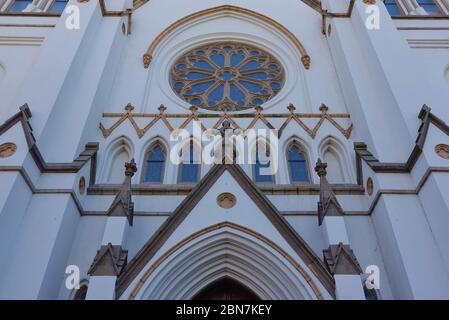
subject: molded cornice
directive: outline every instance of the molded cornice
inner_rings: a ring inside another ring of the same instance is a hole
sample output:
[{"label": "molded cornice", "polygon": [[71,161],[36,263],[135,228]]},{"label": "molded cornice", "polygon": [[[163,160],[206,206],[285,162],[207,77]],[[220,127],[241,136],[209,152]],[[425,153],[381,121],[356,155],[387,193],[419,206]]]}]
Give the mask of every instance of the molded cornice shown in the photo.
[{"label": "molded cornice", "polygon": [[5,121],[0,127],[0,136],[13,127],[16,123],[20,122],[22,126],[29,150],[36,164],[42,173],[76,173],[91,159],[90,181],[90,185],[95,184],[96,166],[96,159],[99,143],[95,142],[91,142],[87,143],[84,151],[71,163],[47,163],[44,159],[36,143],[32,128],[29,122],[29,120],[32,116],[30,109],[27,104],[20,107],[20,111]]}]

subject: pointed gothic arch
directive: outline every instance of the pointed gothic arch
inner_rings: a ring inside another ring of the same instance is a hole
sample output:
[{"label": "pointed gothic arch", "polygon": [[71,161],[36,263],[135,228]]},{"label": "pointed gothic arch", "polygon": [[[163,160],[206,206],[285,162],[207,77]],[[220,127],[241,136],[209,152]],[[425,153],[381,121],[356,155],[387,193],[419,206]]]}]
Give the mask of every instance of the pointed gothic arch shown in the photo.
[{"label": "pointed gothic arch", "polygon": [[162,184],[164,180],[167,169],[168,161],[167,162],[168,154],[168,149],[162,138],[156,137],[150,141],[149,145],[145,149],[145,150],[142,162],[142,166],[141,183],[153,183]]},{"label": "pointed gothic arch", "polygon": [[323,139],[319,146],[319,156],[323,162],[327,163],[327,170],[328,172],[327,177],[330,183],[345,183],[351,180],[350,175],[350,171],[348,167],[349,163],[344,147],[339,140],[332,136],[328,136]]},{"label": "pointed gothic arch", "polygon": [[119,184],[123,182],[124,177],[123,172],[124,168],[124,164],[132,158],[134,154],[134,149],[132,141],[126,136],[122,135],[117,138],[110,143],[106,150],[104,154],[103,167],[101,177],[101,181],[109,183]]},{"label": "pointed gothic arch", "polygon": [[294,137],[286,144],[285,153],[285,157],[287,165],[287,169],[290,183],[312,183],[312,174],[310,164],[310,154],[307,147],[301,141],[299,138]]},{"label": "pointed gothic arch", "polygon": [[[309,298],[318,299],[331,299],[335,297],[335,281],[322,261],[302,238],[293,229],[239,165],[224,165],[213,166],[152,237],[146,243],[128,264],[117,281],[116,291],[120,299],[137,299],[146,298],[158,292],[158,296],[173,296],[192,297],[195,292],[216,279],[206,278],[208,268],[217,260],[210,259],[212,251],[203,259],[197,260],[201,264],[191,270],[205,266],[204,273],[193,277],[188,281],[179,281],[179,277],[190,274],[186,271],[177,272],[194,261],[192,257],[204,251],[213,250],[214,246],[207,239],[218,245],[229,245],[233,242],[236,247],[243,247],[248,253],[245,258],[250,254],[257,254],[262,257],[262,263],[258,265],[247,264],[244,268],[235,269],[236,259],[243,255],[235,253],[231,261],[222,261],[215,266],[220,270],[218,277],[223,276],[223,270],[233,271],[241,283],[250,287],[251,283],[245,279],[246,272],[252,274],[256,267],[265,269],[269,260],[277,265],[270,266],[267,272],[261,273],[260,279],[266,279],[262,282],[253,280],[253,286],[263,286],[270,281],[276,282],[264,290],[255,291],[261,297],[287,296],[293,299]],[[201,229],[191,228],[186,220],[190,214],[199,214],[195,209],[219,179],[223,179],[223,175],[233,180],[235,184],[245,192],[257,209],[262,218],[273,227],[280,238],[267,238],[256,229],[261,226],[250,226],[243,220],[243,224],[220,219],[213,215],[216,224],[204,223]],[[166,270],[160,275],[173,273],[175,279],[169,289],[163,282],[151,280],[162,270]],[[169,268],[163,268],[173,257],[180,257],[181,252],[187,252],[187,258],[179,260]],[[287,274],[287,280],[283,279],[281,288],[276,289],[277,294],[267,292],[281,283],[278,278]],[[164,289],[150,288],[146,297],[143,292],[150,286],[161,285]],[[197,244],[201,247],[193,251],[183,250]],[[215,252],[223,254],[223,250],[235,250],[231,248],[220,248]],[[181,285],[185,286],[191,294],[185,295]],[[247,263],[255,263],[255,257],[251,257]],[[296,284],[292,290],[286,290],[292,283]],[[277,268],[277,274],[269,273]],[[170,291],[173,286],[179,288],[174,291]],[[224,240],[215,236],[224,235]],[[191,232],[185,232],[187,227]],[[205,281],[199,282],[202,277]],[[173,242],[171,236],[176,238]],[[228,267],[232,265],[232,270]]]},{"label": "pointed gothic arch", "polygon": [[148,299],[155,300],[168,299],[173,300],[194,298],[199,292],[216,281],[226,276],[245,286],[262,299],[324,299],[323,294],[306,270],[292,257],[288,253],[264,236],[247,228],[228,222],[224,222],[201,230],[183,240],[163,254],[147,268],[131,291],[127,299]]},{"label": "pointed gothic arch", "polygon": [[210,8],[193,13],[182,18],[173,23],[161,32],[151,43],[143,56],[143,64],[145,68],[148,68],[153,58],[154,53],[160,42],[175,30],[184,26],[185,25],[203,17],[220,13],[241,14],[259,20],[275,28],[287,38],[289,39],[296,48],[301,58],[301,61],[305,69],[310,69],[311,59],[302,43],[298,39],[295,35],[284,26],[272,18],[251,10],[231,5],[224,5]]}]

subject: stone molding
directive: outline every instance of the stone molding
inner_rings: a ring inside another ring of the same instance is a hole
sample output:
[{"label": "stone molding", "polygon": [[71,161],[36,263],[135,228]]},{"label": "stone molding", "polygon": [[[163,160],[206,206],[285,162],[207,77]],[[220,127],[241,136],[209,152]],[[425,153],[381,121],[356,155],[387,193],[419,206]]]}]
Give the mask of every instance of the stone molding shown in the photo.
[{"label": "stone molding", "polygon": [[110,242],[108,245],[104,245],[98,250],[93,262],[88,272],[89,276],[119,276],[125,266],[127,262],[128,251],[122,249],[121,245],[112,245]]},{"label": "stone molding", "polygon": [[36,164],[42,173],[76,173],[91,159],[90,178],[89,185],[95,184],[96,168],[97,164],[96,161],[99,143],[95,142],[90,142],[86,144],[85,149],[72,163],[47,163],[43,157],[37,145],[34,137],[32,128],[29,121],[32,116],[31,111],[27,104],[25,104],[18,109],[21,110],[5,121],[0,127],[0,136],[13,127],[16,123],[20,122],[22,126],[29,150]]},{"label": "stone molding", "polygon": [[325,263],[328,269],[332,275],[359,275],[363,272],[352,250],[349,245],[343,245],[341,242],[337,245],[330,245],[328,249],[323,250],[323,254]]}]

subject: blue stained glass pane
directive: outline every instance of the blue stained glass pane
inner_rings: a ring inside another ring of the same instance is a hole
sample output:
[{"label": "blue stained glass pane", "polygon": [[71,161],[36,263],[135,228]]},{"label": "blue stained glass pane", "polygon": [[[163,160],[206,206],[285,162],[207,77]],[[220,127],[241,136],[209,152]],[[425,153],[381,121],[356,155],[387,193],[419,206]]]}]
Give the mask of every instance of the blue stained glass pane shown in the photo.
[{"label": "blue stained glass pane", "polygon": [[162,177],[163,163],[151,162],[149,162],[147,166],[147,170],[145,180],[145,182],[154,182],[158,183],[162,182]]},{"label": "blue stained glass pane", "polygon": [[205,91],[211,87],[215,82],[216,81],[208,81],[210,82],[206,82],[198,84],[192,86],[192,91],[198,93]]},{"label": "blue stained glass pane", "polygon": [[[264,174],[268,170],[264,168],[269,168],[270,166],[270,160],[265,163],[261,163],[259,159],[259,150],[257,150],[256,153],[256,162],[254,166],[255,174],[255,181],[258,182],[273,182],[273,176],[271,175],[262,174],[263,171]],[[265,169],[264,170],[261,172],[261,169]]]},{"label": "blue stained glass pane", "polygon": [[305,162],[292,162],[290,163],[291,177],[293,182],[309,182],[307,170],[305,164]]},{"label": "blue stained glass pane", "polygon": [[222,68],[224,67],[224,63],[225,59],[223,55],[216,52],[215,52],[211,54],[211,60],[217,65]]},{"label": "blue stained glass pane", "polygon": [[193,65],[197,68],[213,71],[215,70],[211,65],[204,61],[199,60],[201,61],[196,61]]},{"label": "blue stained glass pane", "polygon": [[197,72],[191,72],[187,74],[187,78],[190,80],[194,80],[203,79],[209,77],[209,75],[207,74],[205,74]]},{"label": "blue stained glass pane", "polygon": [[262,64],[262,62],[256,61],[250,61],[246,63],[239,69],[243,71],[248,70],[259,68]]},{"label": "blue stained glass pane", "polygon": [[262,91],[263,87],[260,85],[245,81],[240,81],[240,84],[246,88],[248,90],[253,93],[257,93],[261,91]]},{"label": "blue stained glass pane", "polygon": [[165,157],[160,146],[156,146],[149,155],[147,159],[147,164],[146,173],[144,181],[147,182],[156,182],[161,183],[162,181],[165,162]]},{"label": "blue stained glass pane", "polygon": [[284,75],[282,67],[279,62],[261,49],[255,48],[245,44],[225,43],[216,43],[206,46],[197,48],[185,54],[175,63],[175,67],[172,71],[172,88],[179,96],[193,105],[210,110],[241,110],[253,107],[255,104],[261,105],[277,94],[284,82]]},{"label": "blue stained glass pane", "polygon": [[153,150],[151,154],[148,159],[148,161],[165,161],[165,157],[160,146],[156,146]]},{"label": "blue stained glass pane", "polygon": [[198,106],[201,105],[201,100],[197,98],[195,98],[191,100],[191,104]]},{"label": "blue stained glass pane", "polygon": [[16,0],[12,6],[10,7],[9,12],[21,12],[33,1],[31,0]]},{"label": "blue stained glass pane", "polygon": [[55,13],[62,13],[64,10],[68,1],[69,0],[56,0],[52,7],[51,8],[50,12]]},{"label": "blue stained glass pane", "polygon": [[[269,168],[270,164],[269,162],[266,164],[261,164],[257,158],[257,160],[255,166],[255,181],[258,182],[273,182],[273,176],[271,175],[265,175],[261,173],[261,169],[264,168]],[[264,172],[267,170],[265,169],[263,172]]]},{"label": "blue stained glass pane", "polygon": [[210,102],[215,101],[217,102],[223,99],[224,91],[224,85],[222,84],[220,85],[210,93],[208,97]]},{"label": "blue stained glass pane", "polygon": [[402,14],[396,2],[396,0],[385,0],[384,3],[387,9],[390,14],[390,15],[394,16]]},{"label": "blue stained glass pane", "polygon": [[296,146],[294,146],[290,149],[289,156],[289,160],[304,161],[305,159],[302,153],[301,152],[300,148]]},{"label": "blue stained glass pane", "polygon": [[197,164],[182,164],[181,181],[182,182],[186,183],[191,182],[197,182],[198,180],[199,165]]},{"label": "blue stained glass pane", "polygon": [[234,84],[230,85],[230,91],[231,99],[234,101],[238,101],[239,106],[240,105],[243,105],[244,103],[245,96],[243,92],[241,92],[241,90],[234,85],[232,85]]},{"label": "blue stained glass pane", "polygon": [[426,12],[430,15],[440,15],[441,13],[435,2],[432,0],[419,0],[417,1],[420,6],[423,7]]},{"label": "blue stained glass pane", "polygon": [[255,105],[261,105],[263,102],[264,101],[259,98],[256,98],[252,100],[252,103]]},{"label": "blue stained glass pane", "polygon": [[233,79],[233,74],[230,72],[228,71],[223,72],[220,76],[220,78],[226,81],[228,81],[232,79]]},{"label": "blue stained glass pane", "polygon": [[265,80],[269,77],[268,76],[266,73],[262,72],[256,72],[258,73],[247,74],[244,76],[260,80]]},{"label": "blue stained glass pane", "polygon": [[240,62],[244,60],[244,55],[242,51],[239,51],[239,52],[232,55],[231,56],[231,66],[234,67],[240,63]]},{"label": "blue stained glass pane", "polygon": [[291,182],[308,182],[309,180],[306,160],[299,147],[293,146],[288,154],[288,160],[291,178]]},{"label": "blue stained glass pane", "polygon": [[189,158],[186,162],[182,163],[181,172],[181,179],[180,177],[181,182],[197,182],[198,178],[199,170],[199,164],[194,163],[194,149],[192,145],[190,147],[189,154]]}]

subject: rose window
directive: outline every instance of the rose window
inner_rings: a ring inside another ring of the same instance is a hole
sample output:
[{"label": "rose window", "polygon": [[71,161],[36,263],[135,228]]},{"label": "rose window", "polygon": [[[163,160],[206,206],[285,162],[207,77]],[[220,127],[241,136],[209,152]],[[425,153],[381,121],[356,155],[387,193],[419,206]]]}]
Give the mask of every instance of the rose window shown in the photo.
[{"label": "rose window", "polygon": [[216,111],[220,110],[235,111],[243,110],[259,106],[272,98],[282,89],[284,82],[284,71],[279,61],[265,51],[248,45],[237,43],[216,43],[197,48],[188,52],[178,59],[172,68],[171,81],[173,89],[182,99],[195,106],[206,109]]}]

